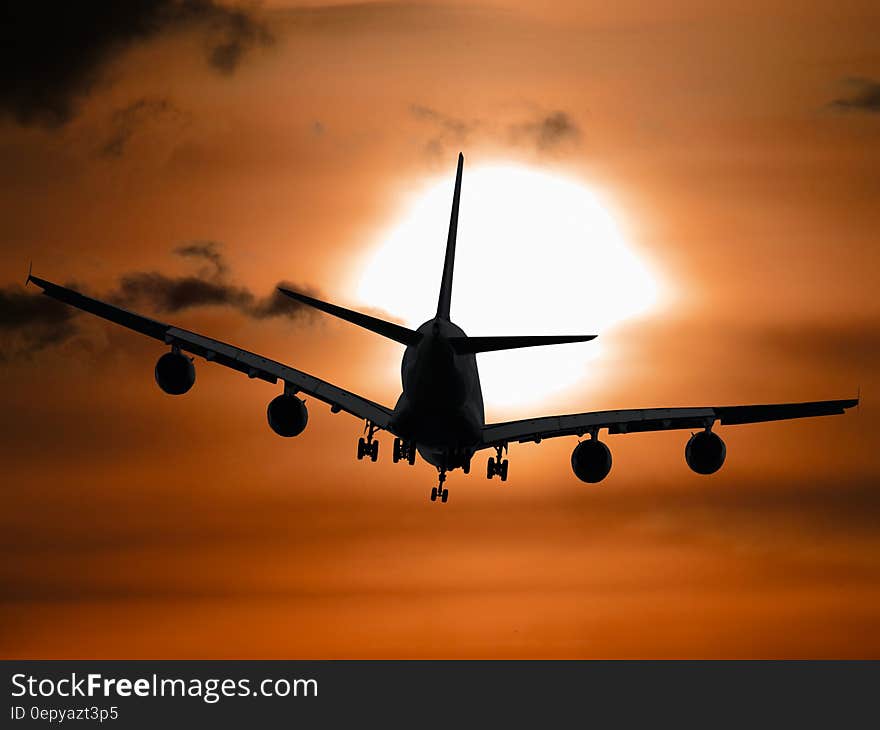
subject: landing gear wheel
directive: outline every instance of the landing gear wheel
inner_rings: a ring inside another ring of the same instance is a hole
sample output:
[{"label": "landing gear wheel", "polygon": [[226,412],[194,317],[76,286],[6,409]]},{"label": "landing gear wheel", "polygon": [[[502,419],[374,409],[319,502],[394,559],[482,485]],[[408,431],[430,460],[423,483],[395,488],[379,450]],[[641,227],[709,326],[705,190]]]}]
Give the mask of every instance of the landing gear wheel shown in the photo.
[{"label": "landing gear wheel", "polygon": [[500,476],[502,482],[507,481],[508,471],[508,460],[502,458],[504,452],[507,448],[506,443],[498,446],[494,447],[498,456],[489,458],[487,464],[487,478],[491,479],[496,475]]},{"label": "landing gear wheel", "polygon": [[398,436],[394,441],[392,458],[394,463],[405,460],[411,465],[415,464],[416,456],[416,450],[415,443],[406,441]]},{"label": "landing gear wheel", "polygon": [[462,468],[464,474],[466,475],[470,473],[471,461],[469,458],[463,465]]},{"label": "landing gear wheel", "polygon": [[374,436],[377,431],[381,430],[374,424],[367,419],[364,431],[366,438],[361,437],[358,441],[357,459],[361,460],[368,456],[372,462],[377,461],[379,448],[379,442],[374,440]]},{"label": "landing gear wheel", "polygon": [[439,481],[438,485],[432,488],[431,495],[431,501],[437,501],[438,495],[444,504],[448,499],[448,489],[443,489],[443,484],[446,479],[446,473],[445,469],[438,469],[439,474],[438,475]]}]

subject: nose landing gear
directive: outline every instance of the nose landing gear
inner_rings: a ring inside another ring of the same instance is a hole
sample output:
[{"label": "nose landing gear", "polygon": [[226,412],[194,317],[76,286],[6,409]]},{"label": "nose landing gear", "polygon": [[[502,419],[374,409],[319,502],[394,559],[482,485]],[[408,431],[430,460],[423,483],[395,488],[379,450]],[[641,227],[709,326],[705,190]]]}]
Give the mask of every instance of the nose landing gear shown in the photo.
[{"label": "nose landing gear", "polygon": [[432,488],[430,497],[431,501],[436,501],[439,496],[442,503],[446,503],[448,499],[448,495],[449,491],[448,488],[444,488],[443,485],[446,479],[446,471],[442,468],[439,472],[439,482],[438,486]]}]

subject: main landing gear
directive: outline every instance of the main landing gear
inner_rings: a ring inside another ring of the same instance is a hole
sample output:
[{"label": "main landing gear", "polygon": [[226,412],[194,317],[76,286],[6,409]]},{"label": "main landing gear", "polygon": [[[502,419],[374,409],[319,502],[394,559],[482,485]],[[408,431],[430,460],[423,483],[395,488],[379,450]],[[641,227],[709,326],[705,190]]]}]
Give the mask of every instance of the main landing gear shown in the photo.
[{"label": "main landing gear", "polygon": [[446,503],[448,499],[448,495],[449,491],[448,488],[444,488],[443,485],[446,479],[446,471],[443,469],[439,469],[439,482],[438,486],[432,488],[430,499],[435,502],[439,496],[442,503]]},{"label": "main landing gear", "polygon": [[365,427],[365,433],[367,433],[367,437],[365,440],[363,437],[358,440],[357,459],[362,461],[367,455],[372,462],[376,462],[378,457],[379,443],[373,438],[376,431],[380,429],[371,422],[367,421]]},{"label": "main landing gear", "polygon": [[416,447],[415,442],[407,442],[400,438],[395,438],[393,448],[393,462],[397,463],[402,460],[406,461],[411,465],[415,465],[416,455]]},{"label": "main landing gear", "polygon": [[495,447],[497,458],[489,457],[487,464],[487,479],[491,480],[494,476],[498,475],[503,483],[507,480],[508,472],[508,459],[502,459],[503,453],[507,451],[507,444],[503,444]]}]

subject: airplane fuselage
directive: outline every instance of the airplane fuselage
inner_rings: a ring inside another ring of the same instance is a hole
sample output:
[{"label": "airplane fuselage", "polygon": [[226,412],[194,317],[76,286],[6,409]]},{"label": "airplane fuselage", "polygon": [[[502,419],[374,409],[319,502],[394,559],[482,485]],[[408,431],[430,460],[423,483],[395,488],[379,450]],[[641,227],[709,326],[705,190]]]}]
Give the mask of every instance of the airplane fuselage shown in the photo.
[{"label": "airplane fuselage", "polygon": [[416,444],[419,454],[429,463],[442,469],[452,469],[464,466],[468,463],[476,448],[485,422],[484,407],[475,354],[456,354],[448,338],[464,336],[464,332],[452,322],[438,317],[424,323],[416,330],[423,335],[420,341],[405,350],[401,366],[402,392],[395,407],[392,422],[394,431],[404,439]]}]

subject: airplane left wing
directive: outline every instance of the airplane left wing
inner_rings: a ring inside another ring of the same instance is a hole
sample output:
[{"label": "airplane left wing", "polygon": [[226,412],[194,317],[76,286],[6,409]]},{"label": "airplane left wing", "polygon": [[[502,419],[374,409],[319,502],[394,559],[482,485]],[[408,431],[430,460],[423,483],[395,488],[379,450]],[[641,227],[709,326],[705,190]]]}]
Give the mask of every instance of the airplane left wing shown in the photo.
[{"label": "airplane left wing", "polygon": [[543,439],[569,435],[581,436],[607,428],[610,434],[630,433],[682,429],[696,429],[710,427],[718,420],[722,425],[752,423],[818,416],[843,414],[845,410],[858,404],[858,398],[852,399],[780,404],[688,408],[662,408],[603,411],[528,419],[486,425],[483,429],[481,448],[488,448],[514,442],[539,442]]},{"label": "airplane left wing", "polygon": [[152,319],[29,274],[28,280],[43,289],[44,294],[77,308],[116,323],[185,351],[270,383],[277,383],[279,379],[294,389],[329,404],[334,411],[344,410],[358,418],[368,420],[380,429],[387,429],[391,419],[391,410],[358,395],[284,364],[220,341]]}]

